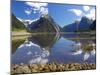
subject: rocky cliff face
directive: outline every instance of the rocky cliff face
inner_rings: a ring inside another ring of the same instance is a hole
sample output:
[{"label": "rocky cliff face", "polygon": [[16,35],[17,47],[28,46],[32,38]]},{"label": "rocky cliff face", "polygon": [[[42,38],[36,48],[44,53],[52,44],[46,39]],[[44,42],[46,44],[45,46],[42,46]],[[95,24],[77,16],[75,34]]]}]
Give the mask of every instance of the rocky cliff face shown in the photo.
[{"label": "rocky cliff face", "polygon": [[57,34],[60,30],[59,26],[56,24],[52,18],[53,17],[48,16],[50,15],[44,15],[46,16],[41,16],[40,19],[36,20],[38,21],[32,22],[32,23],[28,25],[28,28],[30,32],[57,32]]}]

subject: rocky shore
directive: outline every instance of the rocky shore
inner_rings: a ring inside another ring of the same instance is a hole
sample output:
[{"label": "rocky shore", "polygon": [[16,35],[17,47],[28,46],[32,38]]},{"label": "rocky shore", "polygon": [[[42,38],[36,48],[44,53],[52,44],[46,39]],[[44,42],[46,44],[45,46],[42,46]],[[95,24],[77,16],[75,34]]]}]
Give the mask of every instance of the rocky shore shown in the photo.
[{"label": "rocky shore", "polygon": [[65,64],[60,64],[53,63],[49,64],[29,64],[31,65],[23,64],[18,64],[20,65],[16,64],[13,64],[11,67],[11,73],[12,75],[19,74],[27,74],[36,73],[49,72],[53,72],[66,71],[72,71],[83,70],[87,70],[96,69],[96,65],[92,63],[91,64],[85,63],[79,64],[81,63],[77,63]]}]

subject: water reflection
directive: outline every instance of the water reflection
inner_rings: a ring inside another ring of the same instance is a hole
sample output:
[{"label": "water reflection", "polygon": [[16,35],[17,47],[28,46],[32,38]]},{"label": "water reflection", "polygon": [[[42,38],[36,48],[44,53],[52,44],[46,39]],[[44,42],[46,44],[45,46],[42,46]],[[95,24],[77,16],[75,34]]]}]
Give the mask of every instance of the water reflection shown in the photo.
[{"label": "water reflection", "polygon": [[37,63],[47,63],[48,62],[47,58],[49,55],[49,51],[47,51],[39,46],[39,45],[27,40],[28,41],[26,41],[18,47],[16,51],[13,55],[13,59],[12,57],[13,61],[13,63],[28,63],[26,64],[30,63],[28,64]]},{"label": "water reflection", "polygon": [[[15,49],[15,52],[13,52],[12,57],[12,63],[15,64],[25,63],[26,64],[41,64],[54,62],[59,63],[83,63],[85,62],[92,63],[90,62],[95,63],[95,39],[91,39],[88,37],[84,37],[89,39],[83,39],[83,38],[81,39],[80,36],[75,37],[71,37],[72,35],[71,36],[64,34],[65,35],[55,34],[43,34],[39,35],[32,35],[27,38],[23,43],[18,41],[19,42],[13,43],[13,45],[17,43],[18,44],[19,44],[18,47],[16,48],[12,48]],[[75,34],[72,36],[76,36]],[[80,38],[80,39],[76,39],[76,38]],[[74,39],[71,39],[72,38]]]},{"label": "water reflection", "polygon": [[21,63],[31,64],[35,63],[39,64],[48,63],[49,59],[48,61],[48,57],[50,54],[50,49],[52,46],[56,41],[57,40],[58,40],[60,36],[57,34],[49,34],[47,35],[33,35],[25,40],[25,42],[23,43],[17,48],[15,53],[13,53],[12,58],[12,63],[16,64]]}]

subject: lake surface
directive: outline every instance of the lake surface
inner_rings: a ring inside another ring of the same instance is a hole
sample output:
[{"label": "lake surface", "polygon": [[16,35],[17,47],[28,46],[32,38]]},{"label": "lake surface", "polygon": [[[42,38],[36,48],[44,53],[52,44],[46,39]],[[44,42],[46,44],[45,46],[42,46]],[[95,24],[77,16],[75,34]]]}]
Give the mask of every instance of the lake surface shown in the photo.
[{"label": "lake surface", "polygon": [[91,44],[91,45],[95,46],[96,42],[95,38],[90,35],[71,34],[39,34],[41,35],[37,34],[39,35],[30,35],[29,37],[18,39],[12,40],[12,46],[11,63],[14,64],[18,64],[22,63],[27,64],[42,64],[55,62],[58,63],[87,63],[85,62],[90,63],[96,63],[96,51],[94,47],[93,49],[88,51],[89,50],[84,50],[83,47],[84,47]]}]

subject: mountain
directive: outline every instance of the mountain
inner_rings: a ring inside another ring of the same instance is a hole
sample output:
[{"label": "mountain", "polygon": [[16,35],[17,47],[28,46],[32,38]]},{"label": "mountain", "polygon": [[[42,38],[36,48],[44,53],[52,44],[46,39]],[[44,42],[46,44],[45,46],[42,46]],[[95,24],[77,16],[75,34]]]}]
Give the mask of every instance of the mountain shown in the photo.
[{"label": "mountain", "polygon": [[95,19],[91,25],[90,26],[91,31],[92,30],[96,30],[96,21]]},{"label": "mountain", "polygon": [[88,19],[87,17],[83,16],[80,21],[75,21],[74,23],[64,26],[62,30],[64,31],[62,32],[70,32],[83,31],[88,31],[90,28],[91,23],[92,25],[93,20]]},{"label": "mountain", "polygon": [[24,24],[16,18],[14,14],[12,14],[11,18],[12,16],[12,31],[21,30],[26,30],[26,28]]},{"label": "mountain", "polygon": [[79,21],[75,21],[74,23],[64,26],[62,30],[64,32],[73,32],[77,31],[77,26],[79,23]]},{"label": "mountain", "polygon": [[78,27],[79,31],[89,30],[90,25],[92,24],[93,20],[89,19],[88,18],[84,16],[85,17],[82,17]]},{"label": "mountain", "polygon": [[55,21],[52,19],[53,18],[48,15],[44,15],[46,16],[42,16],[36,21],[35,21],[28,25],[29,32],[59,32],[60,30],[59,26],[55,23],[57,22],[53,22]]}]

